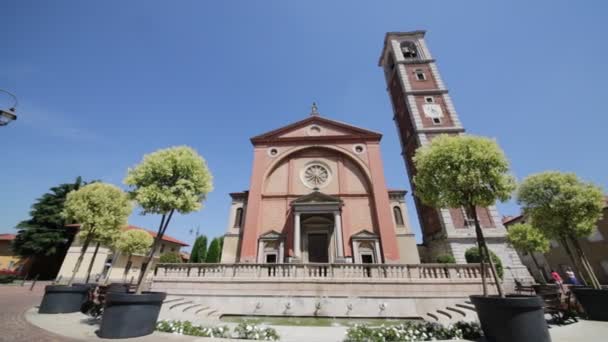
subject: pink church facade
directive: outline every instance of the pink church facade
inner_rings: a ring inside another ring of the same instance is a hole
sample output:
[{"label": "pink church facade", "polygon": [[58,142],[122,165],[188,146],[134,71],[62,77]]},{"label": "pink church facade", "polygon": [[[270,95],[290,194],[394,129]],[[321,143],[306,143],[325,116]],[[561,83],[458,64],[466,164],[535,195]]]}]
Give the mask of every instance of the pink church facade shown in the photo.
[{"label": "pink church facade", "polygon": [[308,118],[252,138],[254,156],[249,190],[231,194],[232,202],[222,254],[222,263],[389,263],[416,264],[420,262],[414,236],[409,225],[403,190],[387,190],[380,147],[381,134],[322,117],[314,109]]}]

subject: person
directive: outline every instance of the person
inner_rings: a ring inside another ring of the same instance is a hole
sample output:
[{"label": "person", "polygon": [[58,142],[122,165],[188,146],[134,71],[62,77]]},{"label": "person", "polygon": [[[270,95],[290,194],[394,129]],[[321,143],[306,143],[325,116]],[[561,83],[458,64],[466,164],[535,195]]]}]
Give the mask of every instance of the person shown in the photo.
[{"label": "person", "polygon": [[554,270],[551,270],[551,276],[555,282],[559,287],[562,293],[564,292],[563,287],[563,281],[559,273]]},{"label": "person", "polygon": [[568,278],[568,282],[569,284],[577,286],[577,285],[581,285],[577,278],[575,274],[570,267],[566,272],[566,274]]}]

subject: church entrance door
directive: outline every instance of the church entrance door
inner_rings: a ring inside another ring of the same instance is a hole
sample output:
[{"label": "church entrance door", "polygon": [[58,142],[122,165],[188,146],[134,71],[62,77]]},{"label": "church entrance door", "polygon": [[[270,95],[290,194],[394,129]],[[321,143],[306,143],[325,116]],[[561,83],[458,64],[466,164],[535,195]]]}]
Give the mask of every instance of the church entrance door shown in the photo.
[{"label": "church entrance door", "polygon": [[328,255],[329,243],[328,234],[322,234],[312,233],[308,235],[308,257],[310,263],[328,263],[329,261]]}]

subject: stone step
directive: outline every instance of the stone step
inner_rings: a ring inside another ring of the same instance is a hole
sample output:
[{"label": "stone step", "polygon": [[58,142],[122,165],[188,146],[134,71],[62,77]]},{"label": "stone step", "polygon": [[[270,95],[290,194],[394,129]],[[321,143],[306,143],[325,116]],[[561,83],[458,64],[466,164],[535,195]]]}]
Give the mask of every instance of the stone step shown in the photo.
[{"label": "stone step", "polygon": [[453,318],[463,317],[466,317],[466,312],[465,312],[462,310],[452,307],[446,307],[446,310],[456,313],[457,314],[452,316],[457,316]]},{"label": "stone step", "polygon": [[170,297],[172,298],[167,297],[163,302],[163,304],[179,301],[183,300],[185,298],[181,297]]},{"label": "stone step", "polygon": [[192,303],[194,302],[192,301],[184,301],[186,302],[181,302],[174,304],[170,306],[169,307],[170,310],[175,309],[175,308],[180,306],[185,305]]},{"label": "stone step", "polygon": [[463,304],[457,303],[459,304],[456,304],[457,307],[465,309],[472,311],[473,311],[477,312],[476,311],[475,307],[471,305]]}]

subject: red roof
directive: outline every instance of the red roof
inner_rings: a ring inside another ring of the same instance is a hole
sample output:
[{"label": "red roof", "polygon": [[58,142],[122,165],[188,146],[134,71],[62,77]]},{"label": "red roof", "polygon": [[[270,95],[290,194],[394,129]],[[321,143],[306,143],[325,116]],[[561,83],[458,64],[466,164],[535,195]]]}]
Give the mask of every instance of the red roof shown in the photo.
[{"label": "red roof", "polygon": [[14,234],[0,234],[0,240],[5,241],[11,241],[15,239],[16,237],[16,235]]},{"label": "red roof", "polygon": [[[165,241],[174,243],[178,244],[182,246],[188,246],[190,245],[186,243],[167,235],[164,235],[162,240]],[[134,229],[146,231],[147,232],[154,238],[156,237],[157,233],[141,227],[138,227],[133,225],[129,225],[123,228],[126,230],[130,230]],[[68,224],[67,227],[78,227],[81,225],[77,224]]]}]

